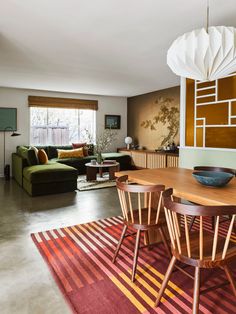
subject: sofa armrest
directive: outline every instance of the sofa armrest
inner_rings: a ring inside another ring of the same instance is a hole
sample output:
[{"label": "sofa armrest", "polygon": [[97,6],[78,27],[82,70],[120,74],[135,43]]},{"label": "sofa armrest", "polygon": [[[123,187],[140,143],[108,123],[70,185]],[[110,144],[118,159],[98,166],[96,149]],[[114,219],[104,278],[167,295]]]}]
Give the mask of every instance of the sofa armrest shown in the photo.
[{"label": "sofa armrest", "polygon": [[13,153],[12,156],[12,175],[21,187],[22,185],[23,187],[23,170],[27,165],[27,160],[23,158],[19,155],[17,153]]}]

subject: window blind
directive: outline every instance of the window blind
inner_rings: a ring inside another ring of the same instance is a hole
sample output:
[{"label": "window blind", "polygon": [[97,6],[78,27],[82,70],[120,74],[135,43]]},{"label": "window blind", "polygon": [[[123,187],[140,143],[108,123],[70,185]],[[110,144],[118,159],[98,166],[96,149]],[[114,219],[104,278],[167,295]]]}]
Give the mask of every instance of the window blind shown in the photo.
[{"label": "window blind", "polygon": [[29,107],[35,107],[60,108],[77,109],[81,109],[98,110],[98,101],[96,100],[79,99],[65,98],[50,97],[36,96],[28,96],[28,103]]}]

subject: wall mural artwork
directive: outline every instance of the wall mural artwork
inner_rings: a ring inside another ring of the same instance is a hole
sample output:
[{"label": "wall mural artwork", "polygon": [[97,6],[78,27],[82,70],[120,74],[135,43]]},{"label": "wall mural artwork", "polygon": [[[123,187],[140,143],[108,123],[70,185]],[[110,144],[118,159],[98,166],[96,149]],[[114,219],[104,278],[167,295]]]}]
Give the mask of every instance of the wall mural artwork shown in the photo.
[{"label": "wall mural artwork", "polygon": [[132,137],[134,141],[134,143],[149,150],[153,150],[158,149],[174,142],[177,146],[179,143],[179,121],[180,91],[180,87],[178,86],[132,97],[128,98],[128,135]]},{"label": "wall mural artwork", "polygon": [[160,97],[154,102],[156,103],[158,107],[160,107],[158,114],[153,117],[153,119],[149,120],[145,120],[141,122],[141,127],[148,129],[149,128],[153,131],[159,131],[158,124],[162,124],[164,126],[166,125],[168,130],[168,134],[166,135],[162,135],[163,139],[161,142],[160,146],[165,146],[169,144],[167,143],[171,143],[174,142],[179,131],[179,108],[173,105],[174,98],[166,98]]}]

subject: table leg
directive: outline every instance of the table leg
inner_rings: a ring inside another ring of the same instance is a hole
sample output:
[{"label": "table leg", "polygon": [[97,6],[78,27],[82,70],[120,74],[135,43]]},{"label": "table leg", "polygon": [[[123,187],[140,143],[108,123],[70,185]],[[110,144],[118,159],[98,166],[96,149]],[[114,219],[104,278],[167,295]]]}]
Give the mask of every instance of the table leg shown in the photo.
[{"label": "table leg", "polygon": [[115,172],[118,172],[119,170],[119,166],[110,166],[109,169],[109,180],[114,180],[115,178]]},{"label": "table leg", "polygon": [[99,167],[99,175],[102,179],[103,173],[103,168],[101,167]]},{"label": "table leg", "polygon": [[97,172],[97,168],[95,167],[87,167],[86,172],[86,180],[88,181],[92,181],[96,180]]}]

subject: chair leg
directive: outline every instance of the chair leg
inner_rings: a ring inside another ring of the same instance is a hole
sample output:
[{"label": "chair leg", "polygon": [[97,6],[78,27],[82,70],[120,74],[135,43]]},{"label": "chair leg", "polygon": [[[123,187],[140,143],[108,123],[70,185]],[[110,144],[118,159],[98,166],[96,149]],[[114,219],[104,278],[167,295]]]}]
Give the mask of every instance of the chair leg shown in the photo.
[{"label": "chair leg", "polygon": [[189,227],[189,231],[191,231],[192,228],[196,218],[195,216],[192,216]]},{"label": "chair leg", "polygon": [[176,258],[177,257],[173,256],[170,262],[167,270],[163,281],[158,294],[155,304],[155,306],[158,306],[165,290],[171,275],[176,262]]},{"label": "chair leg", "polygon": [[194,284],[193,301],[193,306],[192,313],[194,314],[198,314],[199,312],[199,302],[200,286],[200,269],[199,267],[195,267],[195,273]]},{"label": "chair leg", "polygon": [[116,258],[120,249],[122,243],[124,239],[127,228],[127,225],[124,225],[123,228],[120,239],[117,245],[116,252],[115,250],[114,256],[112,260],[113,263],[115,263]]},{"label": "chair leg", "polygon": [[169,258],[173,257],[172,256],[171,252],[170,247],[168,244],[168,242],[165,235],[164,231],[162,227],[160,227],[159,230],[160,235],[164,245]]},{"label": "chair leg", "polygon": [[150,243],[149,238],[149,234],[147,229],[145,232],[144,230],[144,241],[146,246],[147,244],[148,248],[149,250],[150,248],[149,247]]},{"label": "chair leg", "polygon": [[132,274],[132,278],[131,279],[133,283],[135,279],[135,276],[137,264],[138,254],[139,248],[140,238],[141,232],[140,228],[137,232],[136,237],[135,248],[134,252],[133,267]]},{"label": "chair leg", "polygon": [[216,218],[215,216],[212,216],[212,230],[216,229],[215,228]]},{"label": "chair leg", "polygon": [[226,264],[224,267],[224,270],[226,274],[227,278],[230,283],[232,289],[235,297],[236,297],[236,284],[232,275],[232,273],[228,266]]}]

